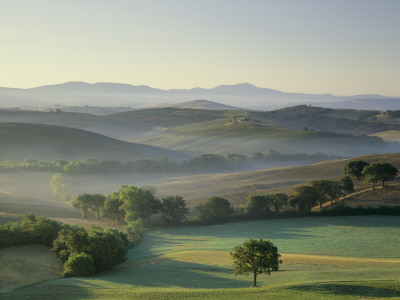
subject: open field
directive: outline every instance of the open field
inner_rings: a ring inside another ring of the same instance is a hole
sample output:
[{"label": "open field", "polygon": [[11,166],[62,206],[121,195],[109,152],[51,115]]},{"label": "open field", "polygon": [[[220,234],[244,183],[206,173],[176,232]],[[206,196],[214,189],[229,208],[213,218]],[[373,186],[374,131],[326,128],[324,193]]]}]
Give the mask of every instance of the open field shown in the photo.
[{"label": "open field", "polygon": [[27,245],[23,246],[13,247],[0,249],[0,293],[8,292],[15,288],[28,285],[37,282],[54,279],[60,277],[63,272],[63,266],[61,262],[54,253],[52,253],[48,247],[41,245]]},{"label": "open field", "polygon": [[[147,232],[141,243],[128,252],[128,260],[111,271],[89,278],[78,278],[58,279],[3,295],[3,299],[30,299],[34,298],[49,299],[56,297],[58,299],[127,299],[136,297],[142,299],[256,299],[268,296],[274,299],[370,299],[383,298],[400,299],[400,283],[398,276],[400,269],[400,255],[398,251],[400,240],[400,217],[365,216],[355,217],[310,218],[243,222],[211,226],[162,229]],[[249,289],[253,276],[234,276],[229,250],[249,238],[267,238],[277,245],[284,261],[279,272],[274,273],[269,277],[260,274],[257,282],[261,288]]]}]

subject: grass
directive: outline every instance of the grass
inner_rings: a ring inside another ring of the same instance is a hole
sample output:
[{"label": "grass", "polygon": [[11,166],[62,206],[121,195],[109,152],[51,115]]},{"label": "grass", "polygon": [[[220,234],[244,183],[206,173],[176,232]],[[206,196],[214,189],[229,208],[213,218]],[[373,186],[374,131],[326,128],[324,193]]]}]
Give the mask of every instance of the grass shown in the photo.
[{"label": "grass", "polygon": [[[274,299],[353,299],[400,298],[400,283],[398,276],[400,269],[400,254],[397,249],[400,242],[400,217],[363,216],[357,217],[312,218],[245,222],[210,226],[161,229],[148,232],[139,245],[129,251],[127,261],[108,272],[89,278],[76,278],[58,279],[3,295],[3,299],[95,299],[261,299],[267,297]],[[229,250],[249,238],[260,238],[269,239],[277,245],[284,261],[279,272],[275,272],[269,277],[260,274],[258,281],[260,288],[249,290],[252,280],[251,276],[234,276]]]},{"label": "grass", "polygon": [[56,278],[61,276],[63,271],[63,265],[55,255],[48,247],[40,245],[28,245],[24,246],[14,247],[0,249],[0,293],[9,291],[15,288],[37,282]]}]

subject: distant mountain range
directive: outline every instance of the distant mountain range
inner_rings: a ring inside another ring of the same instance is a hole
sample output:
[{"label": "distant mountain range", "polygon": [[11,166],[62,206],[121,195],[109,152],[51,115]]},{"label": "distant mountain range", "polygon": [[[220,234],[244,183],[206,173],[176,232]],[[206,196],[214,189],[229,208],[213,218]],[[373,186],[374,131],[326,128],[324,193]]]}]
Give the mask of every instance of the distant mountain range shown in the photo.
[{"label": "distant mountain range", "polygon": [[0,107],[18,107],[33,108],[51,106],[58,104],[72,106],[96,106],[125,107],[129,106],[135,108],[150,106],[171,106],[175,108],[174,103],[186,102],[201,99],[215,102],[232,107],[239,107],[247,109],[268,110],[290,105],[305,104],[310,104],[318,106],[338,108],[350,108],[384,110],[395,110],[400,109],[400,98],[393,98],[376,95],[337,96],[329,94],[313,94],[287,93],[272,89],[257,87],[248,83],[244,83],[232,85],[222,85],[209,89],[200,88],[163,90],[146,86],[137,86],[126,84],[101,82],[91,84],[84,82],[69,82],[60,84],[42,86],[28,89],[0,88]]}]

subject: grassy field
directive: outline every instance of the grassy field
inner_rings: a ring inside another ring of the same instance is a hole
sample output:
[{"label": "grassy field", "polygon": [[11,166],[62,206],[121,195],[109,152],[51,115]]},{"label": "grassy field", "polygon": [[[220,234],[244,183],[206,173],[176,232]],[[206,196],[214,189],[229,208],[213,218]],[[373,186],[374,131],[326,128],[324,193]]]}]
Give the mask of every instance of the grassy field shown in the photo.
[{"label": "grassy field", "polygon": [[15,288],[28,285],[37,282],[54,279],[61,276],[63,272],[63,265],[54,253],[50,252],[48,247],[41,245],[28,245],[24,246],[14,247],[0,249],[0,293],[8,292]]},{"label": "grassy field", "polygon": [[[400,217],[363,216],[358,217],[310,218],[246,222],[200,227],[162,229],[147,232],[141,243],[128,252],[128,260],[111,271],[89,278],[77,278],[59,279],[18,290],[12,293],[1,295],[5,299],[161,299],[259,299],[267,297],[274,299],[353,299],[400,298],[400,282],[398,276],[400,269],[400,255],[398,248],[400,241]],[[279,272],[274,273],[269,277],[260,274],[258,281],[260,288],[250,290],[252,280],[251,276],[234,276],[229,250],[249,238],[267,238],[277,245],[282,256],[283,263]]]}]

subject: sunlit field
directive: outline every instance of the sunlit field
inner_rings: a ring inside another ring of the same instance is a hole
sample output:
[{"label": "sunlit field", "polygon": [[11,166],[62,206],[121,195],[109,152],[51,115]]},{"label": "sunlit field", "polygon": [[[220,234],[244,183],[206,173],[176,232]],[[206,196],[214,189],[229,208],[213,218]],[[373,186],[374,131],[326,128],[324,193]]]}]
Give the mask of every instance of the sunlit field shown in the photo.
[{"label": "sunlit field", "polygon": [[[400,241],[400,217],[361,216],[356,217],[307,218],[244,222],[210,226],[151,230],[147,232],[139,245],[129,251],[127,261],[108,272],[89,278],[76,278],[60,279],[18,290],[12,293],[3,295],[4,299],[54,298],[63,299],[104,298],[177,299],[247,299],[254,299],[269,296],[275,299],[286,299],[292,297],[299,299],[352,299],[382,297],[400,297],[400,283],[398,276],[400,269],[400,255],[398,248]],[[258,280],[259,288],[251,289],[252,276],[234,276],[229,250],[250,238],[270,239],[279,249],[283,262],[280,271],[269,276],[259,275]]]}]

